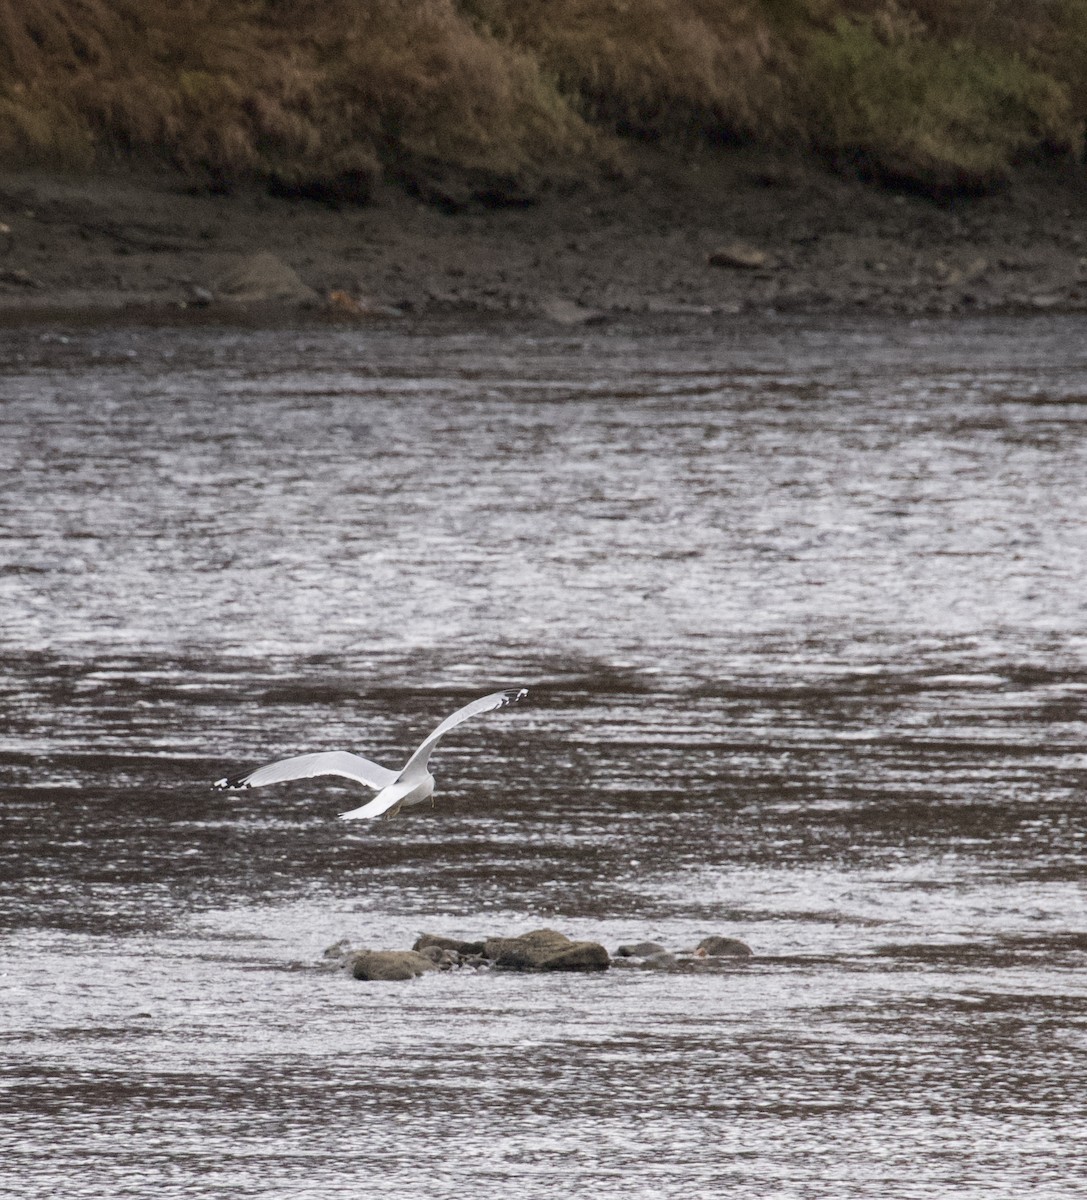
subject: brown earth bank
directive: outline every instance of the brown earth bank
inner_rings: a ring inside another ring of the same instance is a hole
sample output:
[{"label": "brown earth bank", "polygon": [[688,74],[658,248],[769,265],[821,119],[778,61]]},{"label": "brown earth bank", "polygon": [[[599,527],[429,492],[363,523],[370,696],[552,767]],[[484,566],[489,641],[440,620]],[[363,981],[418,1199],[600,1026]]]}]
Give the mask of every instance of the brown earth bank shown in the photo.
[{"label": "brown earth bank", "polygon": [[1087,309],[1087,169],[1070,166],[1023,168],[1007,186],[989,195],[936,200],[833,174],[811,159],[764,151],[701,148],[688,154],[645,147],[625,176],[543,194],[531,203],[509,203],[439,180],[425,200],[383,183],[366,206],[285,198],[257,189],[214,195],[167,171],[86,174],[0,172],[0,322],[10,325],[68,319],[281,321],[403,319],[453,312],[468,319],[537,316],[567,325],[629,314],[731,315],[746,312],[852,312],[928,314]]}]

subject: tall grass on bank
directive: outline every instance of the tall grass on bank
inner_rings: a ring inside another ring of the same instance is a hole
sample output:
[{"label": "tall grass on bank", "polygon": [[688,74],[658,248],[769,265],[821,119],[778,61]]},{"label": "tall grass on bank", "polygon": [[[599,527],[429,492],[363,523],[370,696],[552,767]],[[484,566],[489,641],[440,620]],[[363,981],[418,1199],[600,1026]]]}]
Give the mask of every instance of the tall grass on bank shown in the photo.
[{"label": "tall grass on bank", "polygon": [[10,162],[82,167],[104,157],[133,154],[162,159],[187,172],[231,180],[248,176],[299,181],[364,177],[392,158],[413,163],[437,159],[469,169],[532,177],[589,154],[596,139],[592,130],[543,76],[531,56],[484,33],[461,15],[450,0],[67,0],[0,0],[0,156]]},{"label": "tall grass on bank", "polygon": [[624,137],[681,142],[740,140],[804,148],[882,179],[936,191],[989,187],[1030,155],[1079,153],[1087,107],[1087,2],[1076,0],[1023,4],[1015,0],[0,0],[0,162],[86,168],[111,158],[160,160],[206,180],[264,179],[302,191],[326,189],[361,198],[382,169],[402,175],[446,169],[508,180],[515,189],[582,172],[613,158]]},{"label": "tall grass on bank", "polygon": [[930,191],[946,193],[984,189],[1003,179],[1018,160],[1043,151],[1070,153],[1080,140],[1079,123],[1074,119],[1068,90],[1055,79],[1027,65],[1021,58],[1002,54],[958,40],[939,41],[923,36],[920,23],[839,18],[831,29],[817,32],[808,43],[809,70],[805,71],[811,142],[839,164],[848,164],[884,181],[924,186]]},{"label": "tall grass on bank", "polygon": [[543,3],[526,3],[522,0],[461,0],[461,9],[498,37],[528,50],[589,119],[629,135],[649,137],[752,139],[778,136],[787,131],[792,121],[786,94],[793,56],[761,10],[774,6],[733,0],[549,0]]}]

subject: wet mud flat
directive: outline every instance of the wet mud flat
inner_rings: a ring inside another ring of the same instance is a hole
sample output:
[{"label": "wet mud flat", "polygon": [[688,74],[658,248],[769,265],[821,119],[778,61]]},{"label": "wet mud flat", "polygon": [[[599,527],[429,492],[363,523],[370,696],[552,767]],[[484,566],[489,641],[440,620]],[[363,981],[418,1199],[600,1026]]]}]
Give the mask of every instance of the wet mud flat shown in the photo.
[{"label": "wet mud flat", "polygon": [[[1082,1063],[1087,1044],[1084,763],[1087,342],[1080,317],[916,322],[761,320],[721,329],[446,325],[295,329],[68,327],[2,332],[2,563],[0,931],[0,1137],[6,1189],[19,1196],[357,1195],[361,1179],[395,1197],[524,1195],[981,1198],[1074,1194],[1087,1170]],[[357,829],[335,820],[360,792],[334,779],[222,794],[209,784],[235,768],[320,748],[346,748],[392,764],[445,714],[491,688],[527,686],[527,700],[442,742],[435,804]],[[329,946],[411,948],[423,933],[455,942],[546,928],[607,949],[613,961],[601,971],[434,970],[396,983],[355,979],[323,954]],[[689,951],[713,933],[742,939],[753,955],[675,969],[621,968],[617,947],[645,941]]]},{"label": "wet mud flat", "polygon": [[1075,169],[1021,171],[1013,184],[989,194],[936,201],[832,174],[817,164],[754,150],[702,151],[686,157],[646,147],[632,152],[631,169],[621,178],[544,194],[533,204],[495,209],[476,202],[427,204],[388,184],[365,206],[320,204],[240,189],[229,195],[202,194],[167,172],[63,176],[25,173],[0,176],[0,321],[27,324],[85,312],[201,322],[209,305],[217,321],[280,323],[277,308],[350,324],[398,315],[407,321],[449,312],[468,320],[536,316],[557,325],[573,325],[627,315],[727,318],[746,313],[791,312],[932,314],[1082,310],[1087,304],[1086,188]]}]

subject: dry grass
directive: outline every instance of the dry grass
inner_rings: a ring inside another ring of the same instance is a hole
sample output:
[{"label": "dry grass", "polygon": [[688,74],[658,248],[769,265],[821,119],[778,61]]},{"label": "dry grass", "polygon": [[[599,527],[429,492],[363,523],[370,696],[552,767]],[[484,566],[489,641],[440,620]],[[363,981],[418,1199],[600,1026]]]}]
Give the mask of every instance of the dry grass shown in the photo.
[{"label": "dry grass", "polygon": [[305,108],[317,89],[315,74],[276,45],[277,33],[254,21],[242,21],[230,7],[190,0],[174,5],[134,0],[84,0],[80,4],[56,0],[0,0],[0,16],[7,81],[2,100],[21,115],[17,145],[4,142],[4,152],[22,151],[29,159],[50,162],[63,148],[33,118],[42,109],[64,113],[63,127],[78,129],[82,144],[100,155],[133,151],[165,157],[183,169],[239,174],[265,167],[277,158],[303,161],[317,150],[321,135]]},{"label": "dry grass", "polygon": [[373,172],[382,160],[434,160],[497,173],[541,173],[549,163],[575,161],[592,149],[595,136],[524,53],[485,34],[458,13],[451,0],[331,0],[287,5],[268,0],[81,0],[0,0],[0,115],[0,153],[5,159],[82,166],[110,152],[160,156],[183,170],[225,180],[254,176],[307,180]]},{"label": "dry grass", "polygon": [[783,78],[787,73],[787,49],[775,40],[760,6],[736,0],[561,0],[532,4],[519,0],[462,0],[462,7],[484,27],[532,53],[557,80],[563,93],[574,97],[589,119],[637,136],[697,136],[753,138],[779,134],[783,125]]},{"label": "dry grass", "polygon": [[541,73],[532,57],[477,28],[448,0],[381,0],[364,4],[340,1],[335,20],[329,20],[329,5],[318,0],[313,6],[313,20],[303,22],[298,34],[316,31],[321,61],[327,63],[325,84],[343,107],[346,128],[372,142],[385,156],[450,163],[471,169],[513,174],[588,153],[595,140],[592,131]]},{"label": "dry grass", "polygon": [[301,189],[329,187],[360,195],[381,168],[405,174],[446,167],[534,186],[544,177],[576,173],[608,156],[616,135],[680,140],[747,140],[810,146],[837,162],[934,191],[983,186],[1006,175],[1024,155],[1080,150],[1087,105],[1087,2],[1069,0],[1026,5],[1012,0],[464,0],[0,0],[0,159],[83,168],[113,156],[161,159],[193,175],[223,182],[258,177]]}]

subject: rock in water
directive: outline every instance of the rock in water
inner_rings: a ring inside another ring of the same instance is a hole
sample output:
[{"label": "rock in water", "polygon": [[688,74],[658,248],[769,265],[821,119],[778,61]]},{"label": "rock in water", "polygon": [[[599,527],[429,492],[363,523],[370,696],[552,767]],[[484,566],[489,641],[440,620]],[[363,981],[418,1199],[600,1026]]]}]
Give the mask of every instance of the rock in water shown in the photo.
[{"label": "rock in water", "polygon": [[610,964],[610,959],[606,950],[602,945],[589,941],[574,941],[566,948],[544,960],[537,969],[544,971],[588,971],[607,970]]},{"label": "rock in water", "polygon": [[419,953],[430,947],[437,947],[443,950],[449,950],[460,955],[483,955],[485,942],[481,941],[465,941],[434,934],[422,933],[411,948]]},{"label": "rock in water", "polygon": [[647,958],[659,954],[667,952],[667,948],[658,943],[646,941],[637,943],[620,945],[617,950],[617,955],[621,957],[628,957]]},{"label": "rock in water", "polygon": [[533,970],[545,959],[572,944],[569,939],[557,931],[543,929],[512,937],[493,937],[486,940],[484,948],[484,956],[495,965],[512,969]]},{"label": "rock in water", "polygon": [[436,945],[430,945],[418,952],[438,966],[439,970],[447,971],[461,964],[462,956],[449,949],[444,949]]},{"label": "rock in water", "polygon": [[509,938],[489,938],[485,944],[484,953],[495,967],[512,970],[571,971],[604,970],[610,965],[610,959],[605,948],[597,943],[583,941],[575,942],[554,930],[544,929]]},{"label": "rock in water", "polygon": [[752,956],[752,950],[747,944],[736,938],[713,935],[705,938],[698,944],[697,951],[702,951],[705,955],[713,957],[722,956],[745,957]]},{"label": "rock in water", "polygon": [[414,951],[359,951],[351,962],[351,971],[354,978],[367,981],[398,981],[410,979],[429,971],[434,971],[439,968],[430,958]]}]

